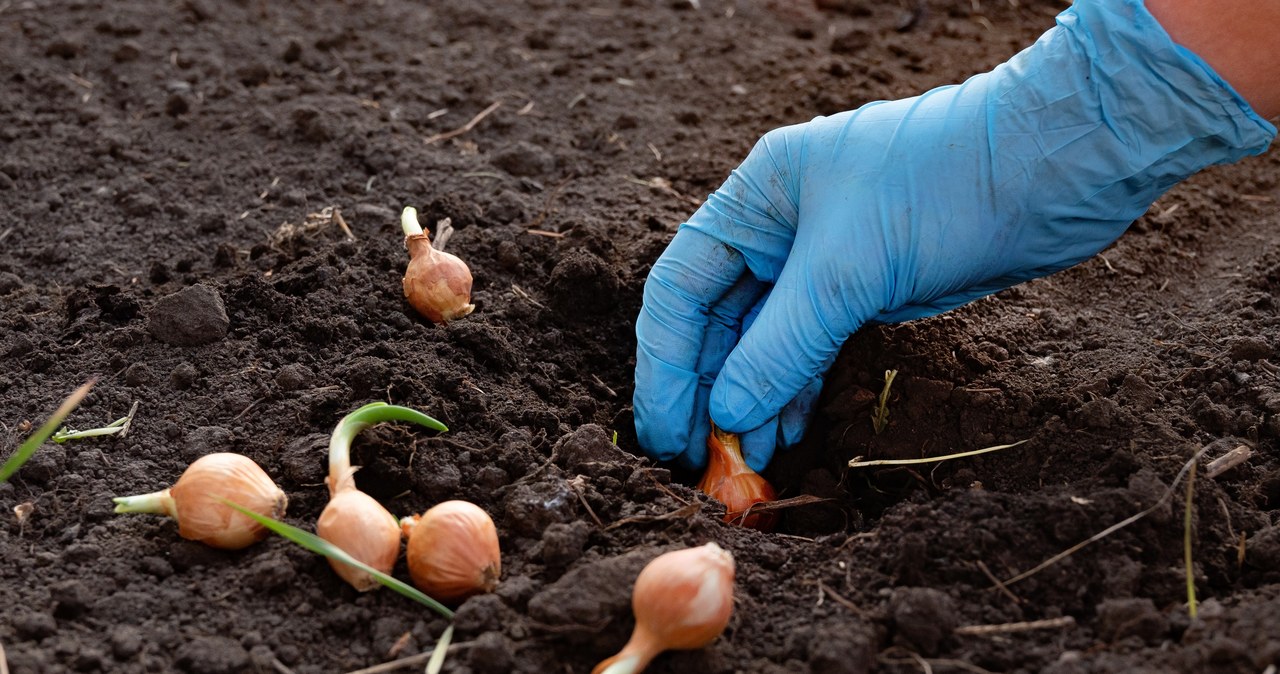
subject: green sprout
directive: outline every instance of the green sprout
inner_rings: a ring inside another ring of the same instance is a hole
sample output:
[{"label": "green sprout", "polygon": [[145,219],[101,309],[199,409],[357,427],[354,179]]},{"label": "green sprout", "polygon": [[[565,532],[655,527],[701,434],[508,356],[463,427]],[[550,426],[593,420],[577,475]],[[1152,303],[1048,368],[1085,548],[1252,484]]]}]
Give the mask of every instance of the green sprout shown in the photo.
[{"label": "green sprout", "polygon": [[135,402],[126,416],[111,423],[104,427],[84,430],[69,429],[64,426],[54,433],[50,439],[58,445],[74,439],[113,435],[125,436],[130,428],[139,404]]},{"label": "green sprout", "polygon": [[889,415],[888,406],[890,388],[897,373],[897,370],[886,370],[884,377],[884,386],[878,398],[877,405],[873,412],[871,417],[874,433],[879,434],[887,428]]},{"label": "green sprout", "polygon": [[340,548],[314,534],[248,509],[226,499],[221,499],[226,505],[253,519],[266,528],[305,549],[333,560],[353,566],[369,574],[386,587],[435,611],[447,619],[453,619],[454,612],[419,590],[403,582],[361,562]]},{"label": "green sprout", "polygon": [[435,419],[414,409],[393,405],[383,402],[373,402],[359,408],[342,418],[332,433],[329,446],[330,468],[330,479],[338,481],[350,470],[350,450],[355,437],[364,430],[379,423],[390,421],[403,421],[412,422],[437,431],[448,431],[447,426]]},{"label": "green sprout", "polygon": [[34,434],[25,440],[11,456],[0,467],[0,483],[6,482],[21,466],[25,464],[43,443],[53,435],[55,431],[85,397],[96,382],[96,378],[84,384],[67,397],[44,425]]}]

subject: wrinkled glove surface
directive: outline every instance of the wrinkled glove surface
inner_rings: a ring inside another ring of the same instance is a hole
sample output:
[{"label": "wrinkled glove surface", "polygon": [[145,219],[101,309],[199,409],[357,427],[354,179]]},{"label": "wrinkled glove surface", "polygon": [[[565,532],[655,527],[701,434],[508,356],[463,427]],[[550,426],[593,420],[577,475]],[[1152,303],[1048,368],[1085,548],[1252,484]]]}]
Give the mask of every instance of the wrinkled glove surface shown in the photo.
[{"label": "wrinkled glove surface", "polygon": [[1075,265],[1109,245],[1167,189],[1204,167],[1263,152],[1277,131],[1196,56],[1175,44],[1138,0],[1078,0],[1038,42],[989,73],[909,99],[878,103],[767,133],[723,185],[682,226],[647,278],[637,329],[638,344],[634,409],[639,441],[649,455],[695,468],[705,465],[709,417],[726,430],[741,433],[749,465],[760,471],[778,448],[799,441],[826,372],[844,341],[867,321],[896,322],[937,314],[1012,285]]}]

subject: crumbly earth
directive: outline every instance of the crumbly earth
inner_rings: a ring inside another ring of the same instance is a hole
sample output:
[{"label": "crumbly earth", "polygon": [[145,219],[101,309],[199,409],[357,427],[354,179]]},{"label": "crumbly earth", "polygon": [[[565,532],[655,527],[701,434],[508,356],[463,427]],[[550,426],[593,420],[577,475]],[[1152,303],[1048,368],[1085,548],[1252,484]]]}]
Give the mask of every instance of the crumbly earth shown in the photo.
[{"label": "crumbly earth", "polygon": [[[70,426],[101,427],[139,406],[128,436],[47,444],[0,492],[0,661],[12,672],[342,673],[429,651],[448,622],[389,590],[357,595],[314,556],[276,537],[235,553],[183,541],[169,519],[112,515],[111,496],[160,490],[201,454],[235,450],[256,459],[289,494],[288,521],[311,528],[325,502],[326,438],[341,415],[373,400],[418,407],[449,424],[445,434],[389,423],[361,434],[354,449],[359,485],[401,515],[456,497],[476,502],[497,520],[504,556],[501,586],[458,607],[446,673],[585,672],[621,646],[630,630],[629,585],[641,566],[661,551],[716,540],[738,559],[737,606],[729,630],[709,648],[660,656],[651,673],[1261,672],[1280,663],[1280,305],[1280,153],[1206,171],[1163,197],[1120,241],[1092,261],[933,319],[860,331],[840,355],[809,437],[766,471],[783,495],[823,499],[787,509],[775,534],[728,528],[688,475],[640,458],[632,428],[633,325],[646,272],[680,223],[769,128],[953,82],[996,65],[1048,28],[1063,2],[1008,0],[637,1],[311,2],[10,0],[0,3],[0,442],[4,457],[81,382],[98,379]],[[428,227],[448,216],[457,230],[447,246],[474,270],[476,312],[444,327],[414,315],[399,289],[406,258],[396,214],[415,204]],[[1191,556],[1199,614],[1188,616],[1182,467],[1204,447],[1191,498]],[[1021,441],[1015,448],[941,463],[849,469],[848,460],[930,457]],[[888,428],[876,435],[869,419],[886,370],[895,370]],[[1019,575],[1140,512],[1146,516],[1015,582]],[[1208,478],[1207,462],[1242,444],[1253,452],[1241,465]]]}]

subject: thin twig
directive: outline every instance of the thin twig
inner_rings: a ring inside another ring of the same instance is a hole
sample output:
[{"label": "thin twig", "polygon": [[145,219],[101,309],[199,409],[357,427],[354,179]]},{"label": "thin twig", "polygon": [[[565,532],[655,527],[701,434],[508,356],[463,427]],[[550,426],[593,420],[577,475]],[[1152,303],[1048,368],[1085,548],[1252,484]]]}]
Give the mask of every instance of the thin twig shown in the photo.
[{"label": "thin twig", "polygon": [[1242,444],[1231,450],[1225,454],[1211,461],[1206,465],[1205,478],[1213,479],[1226,472],[1249,459],[1252,455],[1252,449],[1247,445]]},{"label": "thin twig", "polygon": [[365,668],[350,671],[346,674],[379,674],[422,664],[428,661],[432,657],[432,652],[425,652]]},{"label": "thin twig", "polygon": [[930,662],[915,652],[903,649],[908,656],[904,658],[891,658],[882,654],[877,659],[882,662],[888,664],[915,664],[920,667],[924,674],[932,674],[933,671]]},{"label": "thin twig", "polygon": [[528,229],[524,231],[529,234],[551,238],[564,238],[565,234],[563,233],[537,229]]},{"label": "thin twig", "polygon": [[547,307],[535,300],[529,293],[519,286],[513,283],[512,286],[512,290],[515,295],[546,311]]},{"label": "thin twig", "polygon": [[585,498],[584,487],[586,480],[585,476],[579,475],[568,482],[569,486],[573,489],[579,500],[598,527],[603,529],[605,525],[603,523]]},{"label": "thin twig", "polygon": [[1193,512],[1193,498],[1197,464],[1192,462],[1186,485],[1186,494],[1184,514],[1184,560],[1189,617],[1193,620],[1197,617],[1197,608],[1195,584],[1192,537]]},{"label": "thin twig", "polygon": [[6,655],[2,643],[0,643],[0,674],[9,674]]},{"label": "thin twig", "polygon": [[654,485],[668,496],[685,506],[690,505],[690,501],[683,498],[677,494],[666,485],[659,481],[655,476],[652,468],[645,468],[646,475]]},{"label": "thin twig", "polygon": [[827,502],[834,499],[807,495],[800,495],[784,499],[780,499],[772,501],[754,503],[734,517],[732,524],[740,524],[753,514],[763,513],[819,503]]},{"label": "thin twig", "polygon": [[129,412],[126,417],[121,429],[117,435],[117,439],[122,439],[126,437],[131,429],[131,425],[134,419],[139,406],[139,401],[135,401],[132,405]]},{"label": "thin twig", "polygon": [[819,580],[818,585],[820,593],[824,593],[838,603],[860,617],[866,617],[866,612],[856,605],[855,603],[839,594]]},{"label": "thin twig", "polygon": [[682,507],[676,510],[657,515],[638,515],[615,521],[604,528],[606,532],[629,524],[657,522],[678,519],[688,519],[697,513],[701,508],[701,503],[695,502]]},{"label": "thin twig", "polygon": [[974,636],[988,636],[1046,629],[1053,629],[1071,627],[1076,625],[1075,619],[1069,615],[1056,618],[998,624],[974,625],[956,627],[953,631],[956,635]]},{"label": "thin twig", "polygon": [[280,674],[294,674],[294,671],[277,658],[273,657],[271,663],[273,668]]},{"label": "thin twig", "polygon": [[1009,598],[1016,604],[1023,604],[1022,600],[1016,595],[990,571],[989,568],[983,561],[979,560],[976,563],[979,568],[995,586],[999,590]]},{"label": "thin twig", "polygon": [[237,415],[232,420],[238,420],[243,417],[255,407],[267,399],[263,397],[257,399],[253,401]]},{"label": "thin twig", "polygon": [[1184,476],[1207,450],[1208,445],[1198,451],[1186,462],[1169,487],[1156,503],[1144,510],[1111,526],[1081,542],[1053,556],[1029,570],[1022,572],[1004,582],[1006,586],[1011,585],[1034,575],[1073,554],[1091,543],[1106,537],[1119,530],[1145,517],[1156,510],[1167,505],[1177,485]]},{"label": "thin twig", "polygon": [[448,132],[434,135],[424,139],[424,144],[429,145],[456,137],[471,131],[478,123],[501,106],[502,101],[496,101],[479,113],[463,126]]},{"label": "thin twig", "polygon": [[628,182],[637,185],[660,191],[686,202],[694,206],[701,206],[702,200],[685,194],[674,188],[669,180],[661,177],[655,177],[648,180],[643,180],[627,175],[624,179]]},{"label": "thin twig", "polygon": [[954,668],[978,674],[994,674],[988,670],[968,663],[961,660],[949,659],[926,659],[916,653],[899,648],[910,657],[902,658],[890,657],[882,653],[876,657],[879,662],[887,664],[915,664],[928,674],[932,674],[932,665]]},{"label": "thin twig", "polygon": [[346,237],[350,241],[354,241],[356,238],[348,224],[342,215],[339,209],[335,207],[333,211],[333,217],[343,231]]},{"label": "thin twig", "polygon": [[442,252],[455,231],[452,225],[452,220],[449,216],[438,220],[437,219],[434,239],[431,243],[436,250]]},{"label": "thin twig", "polygon": [[929,463],[978,455],[1011,448],[1026,443],[1030,439],[1025,439],[1009,444],[996,446],[936,457],[928,457],[917,459],[893,459],[866,461],[860,461],[861,457],[856,457],[848,462],[848,468],[864,467],[880,465],[905,465]]}]

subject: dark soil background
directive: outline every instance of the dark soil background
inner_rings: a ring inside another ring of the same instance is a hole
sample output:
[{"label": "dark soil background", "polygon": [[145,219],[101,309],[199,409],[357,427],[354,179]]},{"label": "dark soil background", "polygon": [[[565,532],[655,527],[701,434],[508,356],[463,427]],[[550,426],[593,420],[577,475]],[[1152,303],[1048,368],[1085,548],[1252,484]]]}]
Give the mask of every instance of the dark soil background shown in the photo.
[{"label": "dark soil background", "polygon": [[[630,629],[629,584],[643,564],[663,550],[717,540],[738,558],[737,607],[729,631],[706,650],[661,656],[650,672],[1273,672],[1280,663],[1280,305],[1280,154],[1202,173],[1161,199],[1118,243],[1090,262],[930,320],[864,330],[851,340],[832,374],[810,437],[767,471],[784,496],[811,495],[829,500],[787,510],[776,534],[731,529],[686,476],[639,458],[630,415],[635,318],[646,272],[677,226],[769,129],[878,99],[906,96],[991,68],[1039,36],[1065,4],[1040,0],[749,2],[742,0],[464,2],[200,0],[0,0],[0,456],[4,456],[80,382],[101,378],[69,423],[79,429],[107,424],[140,404],[129,436],[47,444],[0,494],[0,641],[10,672],[347,672],[431,649],[447,622],[388,590],[358,595],[316,558],[276,537],[234,554],[183,541],[162,517],[112,515],[111,497],[164,488],[198,455],[235,450],[258,460],[289,494],[289,521],[311,528],[324,503],[325,438],[342,415],[374,399],[416,407],[449,424],[443,435],[392,424],[364,433],[355,448],[359,484],[401,515],[456,497],[476,501],[498,521],[505,558],[501,588],[460,606],[446,672],[585,672],[622,645]],[[396,215],[403,205],[418,205],[428,226],[447,215],[458,229],[448,248],[469,262],[476,278],[475,314],[442,328],[414,316],[399,290],[405,255]],[[1204,463],[1242,444],[1254,451],[1242,466],[1195,482],[1193,548],[1199,618],[1187,616],[1181,484],[1162,502],[1180,468],[1204,446]],[[939,464],[848,470],[847,460],[933,456],[1022,440],[1014,449]],[[1003,591],[996,584],[1153,505],[1152,514]],[[887,369],[898,369],[886,432],[872,433],[869,407]],[[466,134],[429,142],[501,102]]]}]

